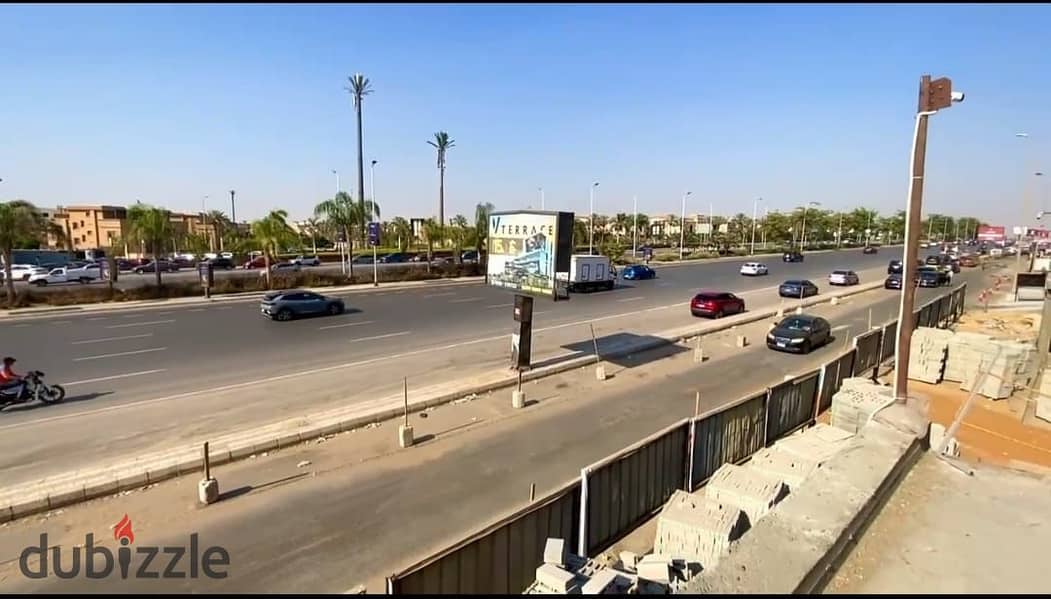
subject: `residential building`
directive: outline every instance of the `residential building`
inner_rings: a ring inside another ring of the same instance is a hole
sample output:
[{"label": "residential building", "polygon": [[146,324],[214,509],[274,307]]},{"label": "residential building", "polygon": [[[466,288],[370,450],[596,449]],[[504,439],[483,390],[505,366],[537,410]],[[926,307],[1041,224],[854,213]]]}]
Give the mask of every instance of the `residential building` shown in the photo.
[{"label": "residential building", "polygon": [[[48,218],[62,229],[74,250],[87,250],[111,246],[115,240],[122,238],[126,230],[126,208],[118,206],[96,205],[98,206],[76,206],[58,207],[53,211],[48,213]],[[63,249],[61,241],[53,235],[49,235],[48,246],[57,249]]]}]

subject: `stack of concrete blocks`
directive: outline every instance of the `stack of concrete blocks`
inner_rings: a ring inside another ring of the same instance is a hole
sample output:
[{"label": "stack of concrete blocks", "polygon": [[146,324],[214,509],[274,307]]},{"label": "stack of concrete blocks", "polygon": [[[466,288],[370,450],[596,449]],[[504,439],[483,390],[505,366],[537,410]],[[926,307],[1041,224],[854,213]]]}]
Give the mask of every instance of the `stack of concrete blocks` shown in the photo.
[{"label": "stack of concrete blocks", "polygon": [[[944,426],[940,424],[932,422],[930,425],[929,440],[929,450],[936,453],[945,439],[946,431]],[[944,450],[944,454],[951,457],[959,457],[960,453],[960,448],[959,444],[955,438],[950,438]]]},{"label": "stack of concrete blocks", "polygon": [[935,328],[919,327],[913,332],[908,370],[908,378],[932,384],[938,384],[942,378],[949,341],[954,335],[951,331]]},{"label": "stack of concrete blocks", "polygon": [[569,553],[563,539],[549,538],[546,542],[544,552],[544,563],[536,569],[536,579],[523,594],[626,594],[633,589],[637,581],[635,575],[600,565],[593,560],[583,558]]},{"label": "stack of concrete blocks", "polygon": [[893,398],[893,390],[889,387],[882,386],[868,379],[860,380],[856,379],[844,379],[845,384],[832,396],[831,417],[832,426],[852,434],[858,433],[871,418],[873,414],[887,404]]},{"label": "stack of concrete blocks", "polygon": [[837,454],[854,434],[848,431],[822,423],[818,424],[797,434],[791,435],[776,442],[774,446],[776,451],[787,454],[798,459],[812,461],[819,467]]},{"label": "stack of concrete blocks", "polygon": [[802,457],[789,452],[779,450],[775,444],[775,447],[765,448],[756,453],[747,464],[748,467],[772,478],[781,480],[787,485],[790,493],[798,488],[819,465],[818,460],[811,457]]},{"label": "stack of concrete blocks", "polygon": [[[1027,369],[1035,351],[1029,344],[1013,341],[993,340],[979,347],[980,351],[977,361],[972,363],[960,385],[961,390],[974,391],[990,399],[1003,399],[1009,397],[1017,387],[1024,388],[1027,384]],[[978,383],[984,372],[988,372],[982,384]]]},{"label": "stack of concrete blocks", "polygon": [[702,494],[692,494],[678,489],[665,505],[659,518],[654,548],[655,553],[675,556],[690,562],[695,562],[706,568],[712,568],[729,548],[730,543],[741,537],[748,528],[748,519],[738,506],[715,501]]},{"label": "stack of concrete blocks", "polygon": [[774,505],[787,495],[788,491],[783,481],[764,474],[735,464],[727,463],[720,467],[713,475],[705,487],[705,496],[718,503],[737,506],[747,515],[750,527],[754,525],[775,506]]},{"label": "stack of concrete blocks", "polygon": [[960,383],[965,380],[969,372],[975,371],[984,347],[993,341],[991,336],[972,332],[956,332],[950,340],[948,346],[948,354],[943,379]]}]

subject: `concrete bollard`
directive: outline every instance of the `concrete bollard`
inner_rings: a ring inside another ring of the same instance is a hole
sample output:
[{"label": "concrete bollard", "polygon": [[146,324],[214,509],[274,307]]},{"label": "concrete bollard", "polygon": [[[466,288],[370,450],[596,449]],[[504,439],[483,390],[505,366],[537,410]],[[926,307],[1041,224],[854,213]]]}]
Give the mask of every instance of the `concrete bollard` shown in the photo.
[{"label": "concrete bollard", "polygon": [[745,348],[748,344],[746,336],[742,335],[738,335],[736,338],[736,346],[739,348]]},{"label": "concrete bollard", "polygon": [[525,392],[521,390],[512,390],[512,407],[516,409],[524,408],[525,404]]},{"label": "concrete bollard", "polygon": [[400,447],[405,448],[412,446],[414,441],[413,434],[413,427],[410,425],[403,424],[399,426],[399,443]]},{"label": "concrete bollard", "polygon": [[199,481],[198,491],[200,504],[208,505],[218,501],[219,492],[218,481],[213,478],[204,478]]},{"label": "concrete bollard", "polygon": [[596,379],[599,381],[605,381],[607,377],[604,365],[600,363],[596,368],[595,373]]},{"label": "concrete bollard", "polygon": [[694,362],[699,363],[704,362],[705,358],[703,350],[699,345],[694,350]]},{"label": "concrete bollard", "polygon": [[803,307],[798,305],[795,311],[796,315],[803,314]]},{"label": "concrete bollard", "polygon": [[785,314],[783,306],[779,307],[776,313],[776,317],[780,318],[784,317]]},{"label": "concrete bollard", "polygon": [[830,303],[834,306],[840,304],[840,298],[837,296],[833,296]]}]

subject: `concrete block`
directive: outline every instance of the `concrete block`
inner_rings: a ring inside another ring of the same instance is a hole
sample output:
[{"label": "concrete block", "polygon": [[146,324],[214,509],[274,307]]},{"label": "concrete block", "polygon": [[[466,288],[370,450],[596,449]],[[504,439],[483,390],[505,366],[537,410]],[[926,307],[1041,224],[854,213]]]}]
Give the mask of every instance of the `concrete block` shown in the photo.
[{"label": "concrete block", "polygon": [[272,451],[278,449],[278,445],[276,436],[269,436],[269,437],[257,440],[253,444],[254,453],[260,453],[266,451]]},{"label": "concrete block", "polygon": [[13,518],[20,518],[29,515],[49,510],[48,498],[45,493],[35,497],[28,497],[14,501],[10,507]]},{"label": "concrete block", "polygon": [[521,390],[512,390],[512,407],[518,409],[525,408],[525,392]]},{"label": "concrete block", "polygon": [[564,539],[556,538],[547,538],[544,550],[544,563],[557,565],[561,567],[566,564],[566,547]]},{"label": "concrete block", "polygon": [[[930,425],[929,450],[933,452],[937,452],[945,438],[946,430],[944,426],[938,423],[932,422]],[[944,455],[955,457],[959,457],[960,451],[960,446],[956,439],[950,439],[944,451]]]},{"label": "concrete block", "polygon": [[316,432],[312,433],[312,437],[315,438],[321,436],[325,436],[338,434],[344,430],[342,423],[343,422],[337,421],[321,426]]},{"label": "concrete block", "polygon": [[553,564],[544,563],[536,569],[536,582],[546,589],[556,593],[565,594],[569,592],[575,585],[575,576],[571,573]]},{"label": "concrete block", "polygon": [[1046,421],[1051,422],[1051,397],[1039,396],[1037,401],[1035,413],[1036,417]]},{"label": "concrete block", "polygon": [[399,443],[400,447],[405,448],[412,446],[414,442],[413,433],[413,427],[410,425],[403,425],[399,425]]},{"label": "concrete block", "polygon": [[796,490],[819,465],[818,460],[811,458],[804,458],[771,448],[765,448],[759,452],[747,463],[747,467],[754,469],[771,478],[783,480],[791,492]]},{"label": "concrete block", "polygon": [[140,469],[129,469],[118,472],[119,488],[126,489],[144,486],[148,483],[147,471]]},{"label": "concrete block", "polygon": [[117,478],[114,475],[101,475],[84,481],[85,496],[89,499],[116,493],[119,487]]},{"label": "concrete block", "polygon": [[252,444],[231,445],[230,454],[233,460],[236,460],[246,458],[255,453],[254,448]]},{"label": "concrete block", "polygon": [[800,305],[795,309],[795,313],[798,315],[803,314],[803,307]]},{"label": "concrete block", "polygon": [[[153,483],[177,476],[179,472],[177,464],[173,463],[161,464],[148,469],[147,474],[148,483]],[[226,451],[225,454],[229,455],[230,451]]]},{"label": "concrete block", "polygon": [[702,494],[691,494],[677,489],[665,505],[659,517],[654,546],[654,551],[658,554],[684,557],[679,569],[686,570],[686,560],[702,563],[707,568],[713,567],[728,550],[731,543],[741,537],[748,528],[748,519],[739,507],[716,501]]},{"label": "concrete block", "polygon": [[[213,467],[234,461],[228,448],[210,448],[209,452],[210,454],[210,462]],[[153,470],[151,468],[147,470]]]},{"label": "concrete block", "polygon": [[56,488],[48,490],[48,499],[49,509],[52,509],[81,502],[86,500],[86,496],[83,484],[76,484],[74,485],[64,485],[60,488]]},{"label": "concrete block", "polygon": [[831,305],[835,306],[840,304],[841,300],[838,296],[833,296],[831,299]]},{"label": "concrete block", "polygon": [[621,566],[625,569],[634,572],[636,569],[637,564],[640,558],[636,553],[629,551],[621,551],[619,555]]},{"label": "concrete block", "polygon": [[748,344],[746,336],[742,335],[738,335],[736,338],[736,347],[743,348],[747,346]]},{"label": "concrete block", "polygon": [[789,492],[783,482],[769,477],[757,471],[733,464],[728,463],[719,468],[705,487],[705,495],[715,501],[736,506],[747,514],[750,526],[754,526],[765,515]]},{"label": "concrete block", "polygon": [[299,431],[292,431],[288,432],[280,433],[276,436],[276,443],[279,448],[287,447],[299,444],[301,441],[301,437]]},{"label": "concrete block", "polygon": [[0,523],[5,523],[15,519],[13,514],[10,506],[2,506],[0,509]]},{"label": "concrete block", "polygon": [[212,504],[218,500],[219,490],[218,481],[213,478],[208,479],[202,479],[199,481],[198,488],[199,502],[205,505]]},{"label": "concrete block", "polygon": [[604,568],[596,572],[583,586],[581,590],[581,594],[588,595],[603,594],[613,590],[618,578],[618,574],[613,570]]},{"label": "concrete block", "polygon": [[671,579],[671,560],[666,556],[658,554],[650,554],[643,557],[637,564],[637,574],[640,579],[666,585],[670,583]]},{"label": "concrete block", "polygon": [[607,377],[606,371],[604,365],[600,364],[596,367],[595,373],[596,379],[600,381],[605,381]]}]

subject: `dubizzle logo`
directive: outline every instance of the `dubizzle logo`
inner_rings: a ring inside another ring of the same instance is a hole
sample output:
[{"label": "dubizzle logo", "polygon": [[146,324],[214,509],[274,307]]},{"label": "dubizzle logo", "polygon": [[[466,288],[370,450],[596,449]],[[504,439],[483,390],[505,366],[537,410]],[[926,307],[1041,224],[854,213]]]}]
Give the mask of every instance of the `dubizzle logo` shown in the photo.
[{"label": "dubizzle logo", "polygon": [[[198,533],[191,533],[188,546],[136,546],[133,551],[131,545],[136,541],[131,520],[126,513],[113,528],[113,538],[120,546],[116,551],[116,560],[110,548],[95,545],[94,533],[87,533],[83,547],[75,546],[64,555],[59,547],[49,547],[47,533],[41,533],[38,545],[26,547],[19,556],[19,567],[23,576],[32,579],[46,579],[51,571],[60,579],[74,579],[82,574],[89,579],[103,579],[111,576],[116,565],[121,579],[126,579],[130,576],[136,579],[196,579],[202,576],[214,579],[225,579],[229,573],[230,557],[228,551],[220,546],[211,546],[200,552]],[[35,555],[39,557],[35,569],[30,563],[30,558]],[[136,568],[132,568],[133,555],[138,556]],[[188,557],[185,568],[182,559]]]}]

